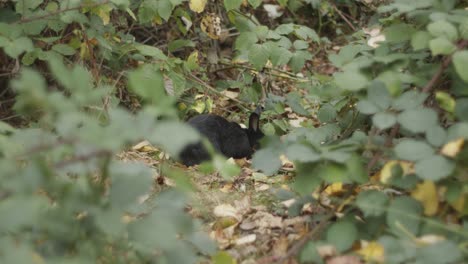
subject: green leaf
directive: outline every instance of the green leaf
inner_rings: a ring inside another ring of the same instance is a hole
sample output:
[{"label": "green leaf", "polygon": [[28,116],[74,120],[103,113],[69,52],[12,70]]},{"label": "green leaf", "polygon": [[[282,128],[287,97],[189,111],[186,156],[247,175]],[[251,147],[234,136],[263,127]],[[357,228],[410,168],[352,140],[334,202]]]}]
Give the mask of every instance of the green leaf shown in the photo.
[{"label": "green leaf", "polygon": [[312,54],[306,50],[298,50],[294,52],[289,63],[293,72],[299,72],[304,66],[306,61],[312,59]]},{"label": "green leaf", "polygon": [[151,183],[153,182],[151,170],[142,164],[120,163],[111,166],[110,175],[112,175],[112,182],[109,194],[110,200],[114,206],[124,209],[127,206],[137,202],[137,198],[149,192],[151,188]]},{"label": "green leaf", "polygon": [[242,51],[243,50],[247,50],[258,41],[257,35],[253,32],[248,31],[246,32],[241,32],[239,36],[237,38],[235,42],[235,46],[236,50]]},{"label": "green leaf", "polygon": [[365,88],[368,83],[368,78],[358,71],[354,71],[348,70],[348,71],[336,73],[334,75],[335,81],[340,88],[345,90],[356,91],[360,90]]},{"label": "green leaf", "polygon": [[431,128],[426,131],[426,138],[428,142],[434,146],[438,147],[445,143],[447,138],[447,134],[444,128],[443,128],[439,125],[437,125]]},{"label": "green leaf", "polygon": [[453,113],[455,109],[455,101],[450,94],[441,91],[437,91],[435,95],[436,99],[437,102],[442,109],[450,113]]},{"label": "green leaf", "polygon": [[403,110],[415,108],[419,108],[423,104],[427,97],[427,93],[422,93],[415,90],[411,90],[404,93],[399,97],[392,102],[392,107],[398,110]]},{"label": "green leaf", "polygon": [[130,88],[136,93],[144,99],[149,102],[159,102],[163,101],[167,97],[165,93],[163,76],[161,72],[150,65],[144,65],[144,66],[130,73],[128,79]]},{"label": "green leaf", "polygon": [[411,139],[405,139],[400,142],[396,145],[394,150],[397,157],[404,160],[416,161],[424,159],[431,156],[434,152],[434,150],[431,146],[424,142]]},{"label": "green leaf", "polygon": [[268,60],[270,55],[270,51],[264,45],[260,44],[253,44],[249,50],[249,60],[252,65],[257,69],[259,69],[263,68]]},{"label": "green leaf", "polygon": [[433,155],[418,161],[415,166],[415,171],[419,178],[426,180],[438,181],[439,180],[445,178],[451,174],[455,170],[455,166],[454,162],[442,156],[437,155]]},{"label": "green leaf", "polygon": [[310,147],[308,147],[305,145],[300,144],[296,143],[287,147],[286,151],[286,155],[289,159],[293,161],[308,162],[314,162],[320,160],[320,154],[319,154],[314,150]]},{"label": "green leaf", "polygon": [[262,0],[248,0],[249,4],[254,8],[257,8],[262,2]]},{"label": "green leaf", "polygon": [[151,135],[148,135],[148,140],[157,144],[161,146],[171,154],[177,156],[184,147],[189,144],[198,142],[200,138],[199,134],[192,127],[182,123],[174,121],[160,121],[156,127]]},{"label": "green leaf", "polygon": [[409,40],[412,35],[415,31],[414,27],[411,25],[403,23],[399,23],[390,26],[384,29],[383,32],[386,38],[386,41],[391,42],[401,42]]},{"label": "green leaf", "polygon": [[287,94],[286,99],[286,103],[290,106],[293,111],[301,115],[309,116],[309,112],[305,109],[304,108],[301,103],[302,97],[299,93],[295,92],[291,92]]},{"label": "green leaf", "polygon": [[140,44],[136,44],[135,47],[142,55],[147,56],[153,57],[157,59],[166,60],[167,58],[167,56],[159,49],[155,47],[147,45]]},{"label": "green leaf", "polygon": [[455,112],[456,117],[461,121],[468,122],[468,98],[464,97],[466,98],[461,98],[456,101]]},{"label": "green leaf", "polygon": [[458,33],[456,27],[452,24],[444,20],[439,20],[429,24],[427,27],[427,29],[432,36],[437,37],[444,37],[450,41],[454,41],[458,39]]},{"label": "green leaf", "polygon": [[430,34],[426,31],[419,31],[412,35],[411,42],[411,44],[414,50],[418,51],[429,47],[429,42],[432,38]]},{"label": "green leaf", "polygon": [[468,83],[468,75],[466,74],[468,71],[468,53],[467,49],[462,51],[457,51],[453,56],[453,64],[458,75],[465,83]]},{"label": "green leaf", "polygon": [[390,204],[387,210],[387,215],[386,220],[387,224],[393,232],[404,235],[408,232],[414,235],[418,235],[418,231],[420,226],[420,222],[422,211],[423,211],[421,206],[418,202],[411,198],[406,196],[402,196],[394,199]]},{"label": "green leaf", "polygon": [[364,161],[362,157],[356,154],[352,154],[346,161],[346,166],[348,174],[348,178],[354,182],[361,184],[362,184],[368,181],[368,175],[366,170],[364,167]]},{"label": "green leaf", "polygon": [[390,105],[392,99],[388,90],[383,82],[379,81],[372,81],[369,86],[368,91],[368,100],[370,101],[383,110],[387,109]]},{"label": "green leaf", "polygon": [[168,21],[171,15],[173,7],[173,4],[168,0],[157,0],[157,6],[156,10],[158,11],[159,16],[165,20],[166,21]]},{"label": "green leaf", "polygon": [[309,46],[307,42],[302,40],[297,40],[293,42],[293,45],[294,49],[299,50],[303,50],[308,48]]},{"label": "green leaf", "polygon": [[370,190],[362,192],[358,195],[356,200],[356,204],[362,211],[366,217],[371,216],[379,216],[385,213],[387,205],[389,201],[388,196],[384,193],[380,191],[374,190]]},{"label": "green leaf", "polygon": [[224,179],[228,180],[232,180],[233,177],[238,176],[241,171],[241,169],[234,162],[234,164],[226,160],[223,156],[219,155],[217,155],[213,158],[213,162],[216,169]]},{"label": "green leaf", "polygon": [[372,102],[368,100],[360,100],[357,105],[357,108],[361,113],[371,115],[369,114],[374,114],[380,111],[380,109]]},{"label": "green leaf", "polygon": [[0,40],[0,46],[3,44],[4,50],[6,54],[13,58],[17,58],[18,56],[24,52],[33,51],[34,49],[33,43],[30,38],[26,37],[21,37],[16,39],[10,42],[4,43],[3,42],[2,44]]},{"label": "green leaf", "polygon": [[195,44],[192,40],[182,39],[179,39],[172,41],[168,44],[168,48],[169,52],[173,52],[184,47],[194,47],[195,45]]},{"label": "green leaf", "polygon": [[317,250],[318,244],[317,246],[317,242],[313,241],[309,241],[304,247],[301,251],[299,258],[302,264],[303,263],[315,263],[319,264],[323,263],[323,261]]},{"label": "green leaf", "polygon": [[348,177],[348,173],[345,166],[341,165],[342,164],[330,163],[322,163],[324,164],[320,164],[314,172],[314,177],[319,177],[324,181],[328,183],[334,183],[338,182],[343,183],[348,183],[351,181]]},{"label": "green leaf", "polygon": [[434,39],[429,42],[429,46],[432,54],[433,56],[442,55],[448,55],[452,53],[456,50],[456,46],[450,41],[447,38],[443,37],[439,37],[435,39]]},{"label": "green leaf", "polygon": [[336,118],[337,114],[336,110],[335,109],[332,105],[328,104],[323,104],[325,105],[322,105],[317,113],[317,116],[319,120],[323,123],[327,123],[332,121]]},{"label": "green leaf", "polygon": [[74,55],[76,51],[71,47],[69,45],[63,44],[57,44],[53,46],[52,49],[53,50],[63,55],[68,56]]},{"label": "green leaf", "polygon": [[457,244],[452,241],[448,240],[443,240],[445,241],[440,241],[426,246],[417,251],[417,258],[420,263],[443,264],[455,263],[459,263],[463,262],[462,258],[462,254]]},{"label": "green leaf", "polygon": [[438,118],[437,113],[433,110],[429,108],[419,108],[417,109],[411,109],[403,111],[398,117],[398,121],[404,129],[406,129],[414,133],[418,133],[425,132],[430,128],[431,128],[438,124]]},{"label": "green leaf", "polygon": [[289,62],[293,55],[292,52],[287,49],[283,47],[277,46],[273,46],[271,52],[270,59],[273,65],[276,66],[280,66],[285,65]]},{"label": "green leaf", "polygon": [[346,220],[342,220],[335,223],[328,228],[326,237],[328,242],[334,245],[339,252],[343,252],[347,250],[352,246],[354,242],[358,237],[358,232],[356,226],[351,222]]},{"label": "green leaf", "polygon": [[279,158],[279,154],[277,152],[270,148],[265,148],[267,149],[261,149],[255,153],[252,159],[252,163],[253,167],[262,171],[267,175],[271,175],[281,168],[281,162]]},{"label": "green leaf", "polygon": [[380,112],[376,114],[375,114],[372,119],[374,125],[378,128],[382,130],[383,130],[387,129],[391,127],[395,124],[397,120],[395,115],[391,113],[384,112]]},{"label": "green leaf", "polygon": [[226,9],[226,11],[229,11],[234,9],[238,9],[242,3],[243,0],[224,0],[224,5]]},{"label": "green leaf", "polygon": [[256,35],[259,40],[264,41],[267,37],[269,31],[268,27],[261,25],[263,26],[256,26],[254,30],[254,31]]}]

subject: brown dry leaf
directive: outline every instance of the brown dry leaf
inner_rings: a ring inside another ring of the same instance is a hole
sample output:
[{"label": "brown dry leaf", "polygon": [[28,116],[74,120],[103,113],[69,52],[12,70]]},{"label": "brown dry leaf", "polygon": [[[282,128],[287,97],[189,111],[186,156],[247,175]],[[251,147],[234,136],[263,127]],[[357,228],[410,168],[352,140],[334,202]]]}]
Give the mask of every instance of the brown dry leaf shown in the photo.
[{"label": "brown dry leaf", "polygon": [[326,263],[329,264],[360,264],[362,263],[359,257],[351,255],[344,255],[346,256],[341,256],[333,257],[327,260]]},{"label": "brown dry leaf", "polygon": [[215,39],[219,39],[222,30],[221,29],[221,20],[219,16],[218,16],[214,13],[210,13],[202,18],[200,25],[201,30],[209,36],[210,38]]},{"label": "brown dry leaf", "polygon": [[242,217],[242,216],[238,211],[238,210],[231,205],[227,204],[223,204],[216,206],[214,209],[214,215],[217,217],[232,217],[236,219],[237,221],[241,221]]},{"label": "brown dry leaf", "polygon": [[424,214],[428,216],[432,216],[436,214],[438,209],[439,203],[436,186],[432,181],[425,181],[422,183],[418,184],[411,194],[412,197],[421,202],[424,208]]},{"label": "brown dry leaf", "polygon": [[266,229],[275,228],[281,228],[283,227],[282,218],[277,216],[274,216],[267,212],[259,211],[252,215],[252,216],[251,220],[255,221],[256,224],[259,229],[261,229],[260,232],[264,232]]},{"label": "brown dry leaf", "polygon": [[361,248],[356,252],[363,257],[366,262],[374,262],[383,263],[384,261],[384,248],[382,245],[375,241],[367,242],[369,241],[361,241]]},{"label": "brown dry leaf", "polygon": [[241,229],[245,231],[249,231],[255,229],[256,227],[256,226],[255,222],[249,221],[244,221],[239,225],[240,229]]},{"label": "brown dry leaf", "polygon": [[293,199],[286,200],[280,203],[282,204],[287,208],[288,208],[297,201],[296,200],[295,198],[291,198]]},{"label": "brown dry leaf", "polygon": [[281,235],[274,243],[273,245],[272,252],[274,256],[284,256],[287,252],[289,245],[289,241],[286,235]]},{"label": "brown dry leaf", "polygon": [[463,138],[459,138],[459,139],[451,141],[444,145],[441,150],[441,154],[445,155],[445,156],[453,158],[458,155],[459,151],[460,152],[464,145],[464,140]]},{"label": "brown dry leaf", "polygon": [[444,241],[445,239],[444,237],[439,235],[435,235],[429,234],[430,235],[425,235],[420,237],[416,239],[416,243],[424,245],[429,245],[434,244],[441,241]]},{"label": "brown dry leaf", "polygon": [[225,90],[221,92],[222,94],[228,98],[232,99],[236,99],[239,95],[239,92],[237,91]]},{"label": "brown dry leaf", "polygon": [[232,183],[227,183],[223,185],[220,189],[221,192],[225,193],[229,193],[233,191],[234,189],[234,184]]},{"label": "brown dry leaf", "polygon": [[256,238],[256,235],[254,234],[250,234],[245,236],[244,236],[240,238],[236,239],[235,243],[238,247],[239,246],[255,242]]},{"label": "brown dry leaf", "polygon": [[278,158],[280,158],[281,163],[283,167],[289,168],[293,168],[294,166],[293,162],[288,159],[285,155],[282,155]]},{"label": "brown dry leaf", "polygon": [[326,258],[334,256],[337,254],[337,250],[336,250],[335,246],[331,245],[320,245],[319,247],[318,245],[316,249],[321,258]]},{"label": "brown dry leaf", "polygon": [[270,189],[270,185],[262,183],[255,183],[255,187],[254,185],[255,191],[265,191],[269,189]]}]

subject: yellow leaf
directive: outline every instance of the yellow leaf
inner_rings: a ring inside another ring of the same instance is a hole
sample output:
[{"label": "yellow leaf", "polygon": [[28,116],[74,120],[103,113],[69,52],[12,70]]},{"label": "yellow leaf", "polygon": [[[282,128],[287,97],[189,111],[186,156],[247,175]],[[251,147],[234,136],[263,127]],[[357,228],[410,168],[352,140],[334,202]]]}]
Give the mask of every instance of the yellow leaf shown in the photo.
[{"label": "yellow leaf", "polygon": [[441,152],[442,154],[448,157],[455,157],[460,152],[463,147],[464,143],[464,139],[463,138],[459,138],[459,139],[451,141],[446,144],[442,147]]},{"label": "yellow leaf", "polygon": [[422,183],[417,185],[416,189],[411,193],[411,196],[422,203],[424,208],[424,214],[428,216],[431,216],[437,213],[439,203],[438,199],[437,190],[435,184],[431,181],[425,181]]},{"label": "yellow leaf", "polygon": [[362,241],[362,245],[361,249],[360,249],[356,252],[363,257],[366,262],[366,263],[371,262],[377,262],[381,263],[384,262],[384,247],[380,244],[378,242],[372,241],[370,242]]},{"label": "yellow leaf", "polygon": [[189,4],[189,8],[193,11],[199,13],[203,12],[205,8],[207,1],[208,0],[190,0]]},{"label": "yellow leaf", "polygon": [[338,194],[343,192],[343,184],[339,182],[337,182],[328,186],[324,191],[326,194],[331,195]]},{"label": "yellow leaf", "polygon": [[407,175],[413,173],[414,173],[414,164],[410,162],[404,161],[392,160],[388,162],[387,162],[381,170],[380,173],[380,181],[383,183],[388,183],[388,182],[392,176],[392,170],[394,166],[398,165],[402,168],[403,172],[403,175]]},{"label": "yellow leaf", "polygon": [[462,193],[455,201],[451,202],[450,203],[450,204],[454,209],[460,213],[463,213],[465,208],[465,205],[468,199],[468,196]]}]

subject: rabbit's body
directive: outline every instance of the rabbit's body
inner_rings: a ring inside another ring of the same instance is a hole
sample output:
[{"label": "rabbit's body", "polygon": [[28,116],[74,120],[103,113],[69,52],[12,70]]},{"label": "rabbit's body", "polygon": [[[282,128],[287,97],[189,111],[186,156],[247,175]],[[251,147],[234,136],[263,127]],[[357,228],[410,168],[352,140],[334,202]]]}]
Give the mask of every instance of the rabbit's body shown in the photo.
[{"label": "rabbit's body", "polygon": [[[209,114],[199,115],[192,118],[188,121],[188,124],[195,128],[200,134],[208,139],[216,151],[227,157],[240,158],[250,158],[254,151],[254,147],[258,144],[258,140],[263,137],[263,133],[259,129],[259,113],[257,114],[258,111],[251,114],[249,121],[249,128],[245,129],[235,122],[231,122],[220,116]],[[184,148],[180,155],[180,158],[183,164],[190,166],[198,164],[210,158],[209,154],[201,142],[197,143],[191,144]]]}]

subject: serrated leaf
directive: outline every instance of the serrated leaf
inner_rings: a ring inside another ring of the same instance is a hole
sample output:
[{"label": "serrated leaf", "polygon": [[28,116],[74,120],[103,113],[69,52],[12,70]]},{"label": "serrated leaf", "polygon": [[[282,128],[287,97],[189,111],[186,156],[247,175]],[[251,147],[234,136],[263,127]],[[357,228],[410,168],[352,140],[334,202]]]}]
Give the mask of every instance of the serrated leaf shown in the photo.
[{"label": "serrated leaf", "polygon": [[253,167],[262,171],[267,175],[270,175],[274,173],[280,168],[281,168],[281,162],[279,158],[279,154],[277,152],[270,148],[265,148],[267,149],[261,149],[255,153],[252,159],[252,163]]},{"label": "serrated leaf", "polygon": [[380,110],[375,104],[368,100],[360,100],[357,105],[357,108],[361,113],[366,114],[374,114],[380,111]]},{"label": "serrated leaf", "polygon": [[229,11],[234,9],[238,9],[242,3],[243,0],[224,0],[224,5],[226,9],[226,11]]},{"label": "serrated leaf", "polygon": [[269,58],[270,54],[270,52],[264,45],[260,44],[253,44],[249,50],[249,60],[253,66],[257,69],[260,69],[264,67]]},{"label": "serrated leaf", "polygon": [[426,99],[427,98],[427,94],[419,92],[415,90],[411,90],[404,93],[392,102],[392,107],[398,110],[403,110],[420,107]]},{"label": "serrated leaf", "polygon": [[424,159],[431,156],[435,151],[431,146],[424,142],[411,139],[405,139],[397,144],[394,149],[396,156],[401,159],[405,160],[416,161]]},{"label": "serrated leaf", "polygon": [[455,164],[450,160],[442,156],[437,155],[433,155],[418,161],[415,166],[415,171],[419,178],[426,180],[437,181],[447,177],[453,172],[455,168]]},{"label": "serrated leaf", "polygon": [[393,126],[396,122],[396,117],[394,114],[385,112],[379,112],[372,117],[373,124],[378,128],[382,130],[388,129],[389,128]]},{"label": "serrated leaf", "polygon": [[404,129],[406,129],[414,133],[419,133],[427,131],[429,128],[433,127],[438,124],[438,118],[437,113],[433,110],[429,108],[420,108],[418,109],[413,109],[405,110],[404,112],[400,113],[398,117],[398,121]]},{"label": "serrated leaf", "polygon": [[299,144],[295,144],[291,145],[286,148],[286,155],[291,161],[310,162],[314,162],[320,160],[320,154],[319,154],[314,150],[312,148],[305,145]]},{"label": "serrated leaf", "polygon": [[351,247],[358,236],[358,231],[356,227],[353,222],[343,220],[336,223],[332,224],[330,228],[327,231],[327,241],[335,246],[339,252],[343,252]]},{"label": "serrated leaf", "polygon": [[64,44],[57,44],[53,46],[52,49],[53,50],[63,55],[68,56],[74,55],[76,52],[77,51],[68,45]]},{"label": "serrated leaf", "polygon": [[343,72],[335,73],[334,76],[335,81],[340,88],[346,90],[357,91],[362,89],[365,88],[368,83],[368,78],[358,71],[349,71],[351,70]]},{"label": "serrated leaf", "polygon": [[412,35],[411,42],[411,44],[414,50],[418,51],[429,47],[429,42],[432,38],[430,34],[426,31],[419,31]]},{"label": "serrated leaf", "polygon": [[466,74],[468,71],[468,51],[464,50],[462,51],[457,51],[453,56],[453,64],[458,75],[464,82],[468,83],[468,75]]},{"label": "serrated leaf", "polygon": [[358,196],[356,200],[356,204],[363,212],[365,216],[379,216],[383,214],[387,206],[389,200],[388,196],[384,193],[380,191],[372,190],[361,192]]},{"label": "serrated leaf", "polygon": [[456,27],[452,24],[444,20],[439,20],[429,24],[427,27],[427,29],[432,36],[437,37],[445,36],[445,38],[451,41],[455,41],[458,37],[458,33]]},{"label": "serrated leaf", "polygon": [[335,119],[337,115],[337,113],[335,109],[332,105],[328,104],[323,104],[325,105],[322,105],[317,113],[317,116],[319,120],[323,123],[327,123]]},{"label": "serrated leaf", "polygon": [[442,55],[448,55],[455,51],[456,50],[456,46],[450,41],[447,38],[443,37],[439,37],[435,39],[434,39],[429,42],[429,46],[432,54],[433,56]]},{"label": "serrated leaf", "polygon": [[408,232],[415,235],[417,234],[420,226],[420,222],[422,211],[420,204],[413,199],[409,197],[405,196],[401,196],[394,199],[390,204],[386,218],[387,224],[393,232],[401,234],[405,234]]}]

